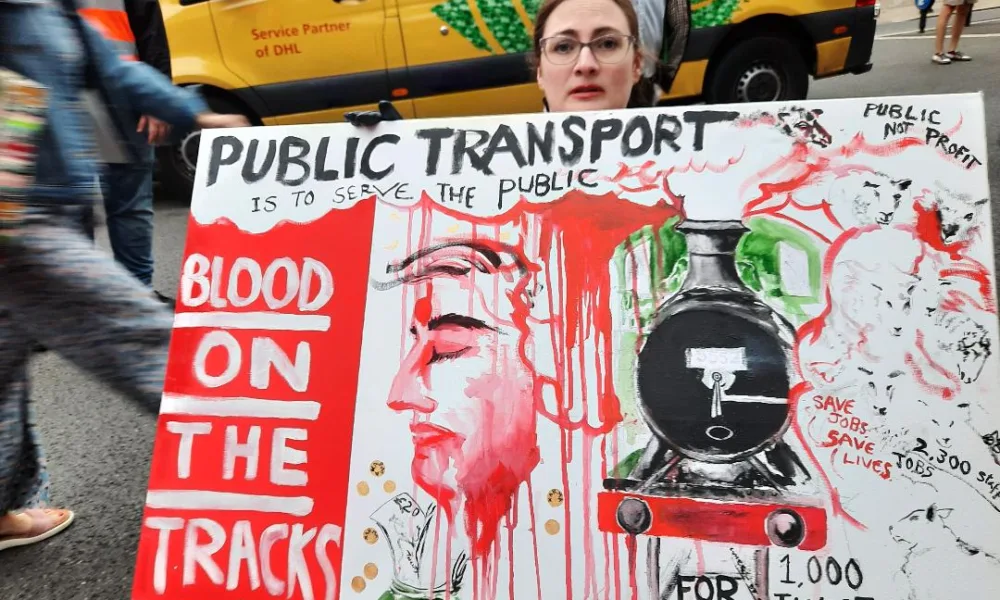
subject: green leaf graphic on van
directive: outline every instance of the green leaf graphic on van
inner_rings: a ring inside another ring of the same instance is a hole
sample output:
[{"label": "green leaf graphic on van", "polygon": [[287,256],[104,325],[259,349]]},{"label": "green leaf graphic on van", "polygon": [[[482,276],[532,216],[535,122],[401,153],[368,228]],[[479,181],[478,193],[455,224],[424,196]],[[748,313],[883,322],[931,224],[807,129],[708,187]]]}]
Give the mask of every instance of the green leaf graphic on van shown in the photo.
[{"label": "green leaf graphic on van", "polygon": [[530,37],[520,17],[511,0],[478,0],[477,4],[483,16],[483,20],[504,51],[510,53],[528,52],[532,46]]},{"label": "green leaf graphic on van", "polygon": [[[532,45],[531,36],[511,0],[449,0],[433,7],[432,12],[469,42],[477,49],[488,52],[493,52],[477,25],[468,2],[475,2],[486,26],[504,52],[511,53],[530,52]],[[523,4],[529,17],[533,20],[540,4],[540,0],[525,0]]]},{"label": "green leaf graphic on van", "polygon": [[692,29],[698,29],[708,27],[720,26],[728,24],[732,21],[733,14],[739,6],[741,0],[700,0],[691,0],[691,25]]},{"label": "green leaf graphic on van", "polygon": [[490,52],[490,47],[477,26],[469,6],[465,0],[449,0],[435,6],[431,9],[434,14],[472,44],[476,48],[483,51]]}]

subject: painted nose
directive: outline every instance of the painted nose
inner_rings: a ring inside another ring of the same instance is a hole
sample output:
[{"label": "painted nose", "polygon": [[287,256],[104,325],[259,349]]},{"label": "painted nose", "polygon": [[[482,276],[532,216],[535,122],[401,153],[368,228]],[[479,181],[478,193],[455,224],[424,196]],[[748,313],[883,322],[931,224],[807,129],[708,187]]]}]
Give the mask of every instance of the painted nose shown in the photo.
[{"label": "painted nose", "polygon": [[421,413],[432,413],[438,405],[430,396],[425,382],[426,374],[421,372],[426,362],[422,360],[424,352],[418,347],[414,347],[403,362],[392,383],[388,397],[387,406],[394,411],[401,412],[409,410]]}]

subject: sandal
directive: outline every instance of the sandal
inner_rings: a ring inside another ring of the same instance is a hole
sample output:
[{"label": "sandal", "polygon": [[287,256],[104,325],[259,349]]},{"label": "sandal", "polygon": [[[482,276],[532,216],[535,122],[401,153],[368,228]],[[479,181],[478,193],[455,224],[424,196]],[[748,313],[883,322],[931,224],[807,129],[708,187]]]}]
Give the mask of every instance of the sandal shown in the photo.
[{"label": "sandal", "polygon": [[30,517],[33,523],[26,533],[5,535],[0,536],[0,551],[15,547],[28,545],[43,541],[65,530],[74,520],[75,515],[72,511],[60,509],[28,509],[19,512]]}]

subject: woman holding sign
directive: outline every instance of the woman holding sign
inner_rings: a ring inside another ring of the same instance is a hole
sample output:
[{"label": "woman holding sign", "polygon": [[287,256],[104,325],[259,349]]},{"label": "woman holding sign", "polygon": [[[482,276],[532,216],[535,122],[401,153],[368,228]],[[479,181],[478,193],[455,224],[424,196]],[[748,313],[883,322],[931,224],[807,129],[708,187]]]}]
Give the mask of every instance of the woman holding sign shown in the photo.
[{"label": "woman holding sign", "polygon": [[[380,528],[393,562],[393,580],[382,600],[420,596],[438,599],[470,589],[488,599],[497,593],[485,591],[498,583],[479,566],[501,560],[502,517],[514,508],[521,489],[535,474],[542,457],[538,440],[539,412],[535,399],[543,393],[536,367],[521,352],[535,344],[534,331],[516,324],[535,306],[529,299],[534,263],[520,251],[479,237],[424,240],[404,259],[387,265],[385,288],[405,285],[415,305],[409,318],[411,341],[385,399],[390,411],[413,415],[411,475],[415,485],[434,502],[424,507],[409,492],[398,495],[370,515]],[[534,36],[534,67],[547,111],[564,113],[623,109],[647,104],[648,94],[642,80],[644,53],[638,48],[639,22],[631,0],[548,0],[539,9]],[[362,127],[401,118],[389,102],[382,102],[378,112],[352,113],[347,118]],[[441,530],[443,552],[410,536],[409,531],[436,531],[438,515],[449,515]],[[690,553],[678,552],[664,569],[682,562]]]},{"label": "woman holding sign", "polygon": [[[562,112],[623,109],[651,105],[650,88],[642,79],[643,61],[656,62],[654,57],[646,56],[639,43],[639,20],[634,6],[630,0],[546,0],[539,9],[535,24],[533,59],[538,83],[544,94],[543,103],[548,112]],[[356,126],[372,126],[381,121],[398,120],[402,118],[389,101],[381,101],[378,111],[352,112],[345,115],[347,120]]]}]

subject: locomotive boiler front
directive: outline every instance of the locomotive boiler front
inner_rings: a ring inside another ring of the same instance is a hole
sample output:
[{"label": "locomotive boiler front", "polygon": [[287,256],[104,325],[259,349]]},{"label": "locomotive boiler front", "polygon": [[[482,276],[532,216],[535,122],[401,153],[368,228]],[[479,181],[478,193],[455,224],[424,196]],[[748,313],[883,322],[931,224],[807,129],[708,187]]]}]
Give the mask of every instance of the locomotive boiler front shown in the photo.
[{"label": "locomotive boiler front", "polygon": [[803,463],[783,439],[791,420],[790,396],[794,375],[790,356],[796,334],[792,325],[753,293],[738,276],[735,254],[741,239],[749,230],[739,221],[686,221],[676,227],[686,238],[689,264],[687,276],[679,291],[660,307],[639,353],[636,380],[640,410],[653,436],[645,450],[630,463],[628,475],[608,478],[598,500],[598,526],[606,532],[657,537],[677,537],[752,546],[778,546],[818,549],[826,545],[826,511],[816,494],[802,492],[799,483],[812,481]]},{"label": "locomotive boiler front", "polygon": [[677,228],[686,235],[689,252],[689,274],[679,293],[661,308],[638,358],[637,381],[641,411],[652,432],[685,457],[709,463],[730,463],[755,455],[779,440],[791,419],[788,398],[791,388],[788,356],[794,336],[793,327],[745,286],[736,272],[735,253],[738,243],[747,230],[739,221],[707,222],[686,222]]}]

